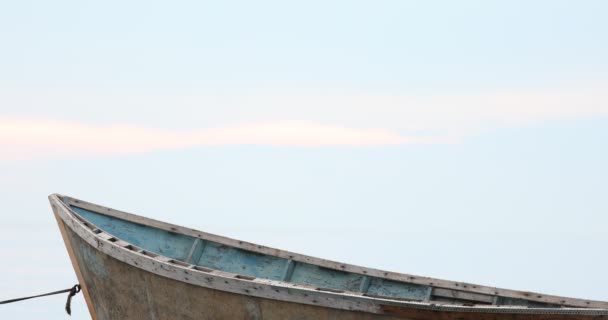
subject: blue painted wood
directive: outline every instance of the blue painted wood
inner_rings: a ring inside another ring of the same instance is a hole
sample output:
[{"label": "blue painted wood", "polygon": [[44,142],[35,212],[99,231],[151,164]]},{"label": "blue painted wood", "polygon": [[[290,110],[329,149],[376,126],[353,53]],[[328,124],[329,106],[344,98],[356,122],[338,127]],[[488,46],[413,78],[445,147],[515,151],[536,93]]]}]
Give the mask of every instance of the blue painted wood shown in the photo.
[{"label": "blue painted wood", "polygon": [[372,278],[368,289],[367,294],[378,296],[382,296],[418,300],[424,300],[428,293],[428,287],[426,286],[406,283],[378,278]]},{"label": "blue painted wood", "polygon": [[360,285],[359,291],[363,293],[367,293],[368,290],[371,282],[371,278],[369,276],[365,276],[362,281]]},{"label": "blue painted wood", "polygon": [[209,241],[198,239],[199,241],[194,249],[193,255],[191,256],[189,261],[185,262],[192,263],[198,263],[204,251],[206,246]]},{"label": "blue painted wood", "polygon": [[103,215],[80,208],[76,207],[72,207],[73,210],[85,219],[89,221],[105,232],[141,248],[155,253],[175,259],[185,260],[195,238],[175,233],[122,220]]},{"label": "blue painted wood", "polygon": [[297,262],[295,265],[291,279],[291,282],[301,284],[310,285],[316,287],[343,290],[354,291],[358,291],[364,276],[363,275],[329,269],[305,263]]},{"label": "blue painted wood", "polygon": [[281,280],[284,272],[284,267],[288,260],[281,258],[252,252],[212,242],[208,242],[200,259],[198,265],[214,269],[217,269],[238,274],[261,278],[276,280]]},{"label": "blue painted wood", "polygon": [[427,292],[425,297],[424,300],[425,301],[430,301],[432,297],[433,289],[432,285],[427,287]]},{"label": "blue painted wood", "polygon": [[293,274],[293,271],[295,266],[295,262],[292,260],[288,260],[285,266],[285,269],[282,277],[282,281],[290,282],[288,281],[290,281]]},{"label": "blue painted wood", "polygon": [[[362,292],[372,295],[421,300],[428,299],[429,287],[425,286],[405,283],[320,267],[315,265],[290,260],[240,249],[206,240],[200,240],[196,243],[196,238],[159,229],[111,217],[76,207],[71,207],[75,212],[105,232],[148,251],[175,259],[185,261],[192,250],[192,256],[189,262],[200,266],[258,278],[287,281],[322,288]],[[504,305],[517,302],[504,300]]]}]

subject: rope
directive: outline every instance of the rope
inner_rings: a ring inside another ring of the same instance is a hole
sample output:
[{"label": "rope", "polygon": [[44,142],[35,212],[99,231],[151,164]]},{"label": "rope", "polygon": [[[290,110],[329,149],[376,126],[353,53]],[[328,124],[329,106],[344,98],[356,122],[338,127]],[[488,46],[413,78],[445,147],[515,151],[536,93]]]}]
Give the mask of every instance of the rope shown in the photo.
[{"label": "rope", "polygon": [[75,284],[72,288],[56,291],[38,295],[32,296],[13,299],[2,301],[0,301],[0,304],[7,304],[30,299],[42,297],[59,294],[65,293],[69,293],[67,299],[65,307],[66,312],[71,316],[71,301],[72,297],[76,295],[76,294],[82,290],[79,284]]}]

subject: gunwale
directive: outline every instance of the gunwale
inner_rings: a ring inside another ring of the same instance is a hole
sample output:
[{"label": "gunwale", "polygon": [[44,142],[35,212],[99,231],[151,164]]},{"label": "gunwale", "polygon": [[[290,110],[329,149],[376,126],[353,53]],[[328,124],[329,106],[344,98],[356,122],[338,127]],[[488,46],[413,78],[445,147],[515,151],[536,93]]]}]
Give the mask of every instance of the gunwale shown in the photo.
[{"label": "gunwale", "polygon": [[[323,306],[327,307],[383,314],[387,306],[408,307],[424,310],[456,312],[481,312],[527,314],[555,314],[608,315],[608,302],[563,297],[526,292],[416,276],[363,267],[304,255],[212,234],[124,212],[59,194],[53,194],[48,197],[60,219],[70,228],[87,242],[107,254],[122,261],[154,273],[181,281],[219,290],[279,300]],[[553,308],[531,308],[516,306],[474,306],[444,305],[428,302],[406,301],[387,297],[367,296],[361,293],[337,290],[329,291],[309,286],[267,279],[240,277],[234,274],[217,270],[208,272],[183,265],[163,256],[151,257],[128,248],[129,244],[123,241],[112,242],[93,231],[94,226],[87,226],[83,218],[73,211],[70,206],[78,207],[116,218],[222,244],[250,251],[320,266],[330,269],[403,282],[429,286],[436,288],[454,289],[467,292],[497,295],[540,302],[560,304],[569,307]]]}]

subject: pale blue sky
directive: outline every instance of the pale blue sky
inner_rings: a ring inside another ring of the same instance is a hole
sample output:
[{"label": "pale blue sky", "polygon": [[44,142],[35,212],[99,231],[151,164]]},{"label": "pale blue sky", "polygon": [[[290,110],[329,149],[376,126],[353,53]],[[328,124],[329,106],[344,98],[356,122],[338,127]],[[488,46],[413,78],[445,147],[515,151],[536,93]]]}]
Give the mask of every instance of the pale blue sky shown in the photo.
[{"label": "pale blue sky", "polygon": [[505,88],[593,85],[595,81],[605,81],[607,45],[605,40],[607,2],[599,1],[400,1],[307,1],[296,2],[274,1],[177,1],[169,3],[164,1],[70,1],[58,2],[30,1],[6,2],[1,5],[0,23],[3,40],[1,80],[5,87],[183,88],[231,90],[245,88],[339,88],[405,92],[441,89],[460,93],[464,90],[478,91],[489,88]]},{"label": "pale blue sky", "polygon": [[[158,219],[325,258],[415,274],[562,295],[608,300],[605,249],[608,219],[608,41],[607,1],[279,1],[167,2],[145,1],[17,1],[0,3],[0,202],[0,251],[5,259],[0,269],[0,300],[72,286],[76,280],[45,196],[55,191]],[[62,319],[64,296],[0,307],[0,318]],[[74,319],[89,319],[81,296],[74,304]]]}]

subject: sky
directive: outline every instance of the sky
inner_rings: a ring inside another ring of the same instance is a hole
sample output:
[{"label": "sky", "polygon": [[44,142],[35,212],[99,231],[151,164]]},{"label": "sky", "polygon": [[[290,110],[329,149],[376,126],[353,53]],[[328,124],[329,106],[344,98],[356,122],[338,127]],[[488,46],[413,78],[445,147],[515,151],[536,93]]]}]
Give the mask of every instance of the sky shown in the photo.
[{"label": "sky", "polygon": [[[72,287],[76,280],[46,197],[56,192],[188,227],[320,257],[394,271],[509,288],[608,301],[605,248],[608,238],[608,81],[607,2],[603,1],[262,1],[25,1],[0,2],[0,252],[4,257],[0,270],[0,300]],[[63,319],[64,295],[0,306],[0,317]],[[90,319],[81,295],[74,300],[72,319]]]}]

